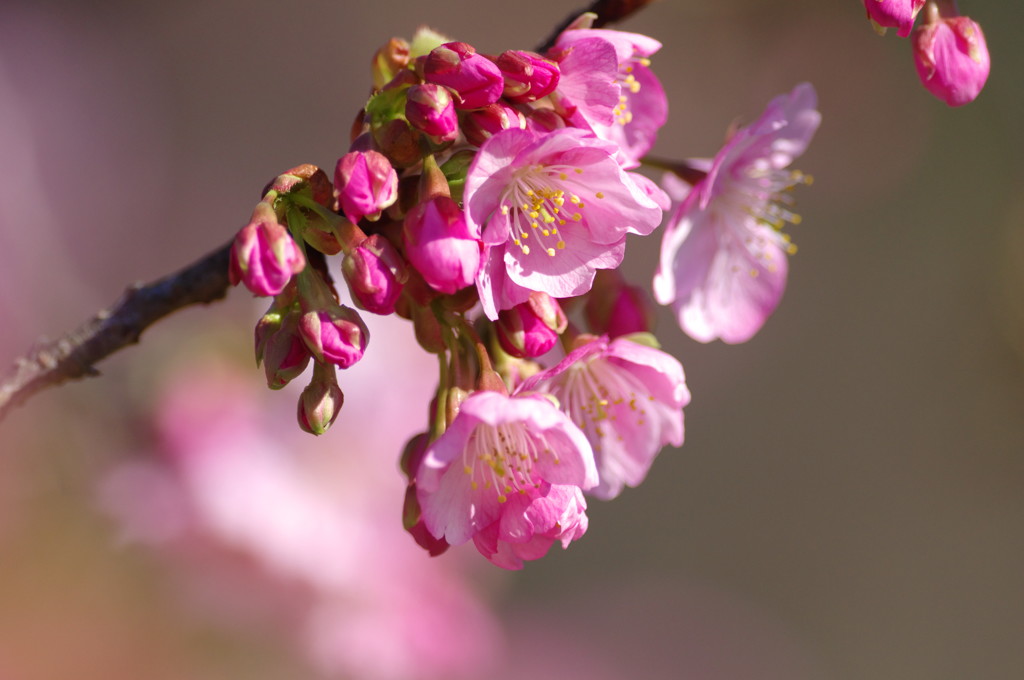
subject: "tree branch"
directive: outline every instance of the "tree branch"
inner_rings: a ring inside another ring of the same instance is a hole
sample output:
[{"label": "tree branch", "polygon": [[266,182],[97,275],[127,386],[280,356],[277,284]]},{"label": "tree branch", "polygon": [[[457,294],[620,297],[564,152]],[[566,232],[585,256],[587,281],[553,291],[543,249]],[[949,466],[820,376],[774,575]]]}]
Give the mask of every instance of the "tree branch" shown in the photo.
[{"label": "tree branch", "polygon": [[[0,380],[0,422],[8,411],[44,388],[99,374],[96,363],[128,345],[137,343],[143,331],[158,320],[180,309],[198,303],[207,304],[225,297],[228,287],[228,271],[229,243],[179,271],[143,286],[132,285],[112,307],[100,311],[76,329],[53,341],[41,339],[27,355],[18,359]],[[560,33],[583,12],[591,12],[597,15],[594,28],[623,20],[648,4],[652,0],[594,0],[588,8],[575,12],[559,25],[537,51],[544,52],[552,46]]]},{"label": "tree branch", "polygon": [[100,311],[76,329],[52,341],[40,340],[27,355],[17,360],[0,381],[0,421],[13,406],[21,404],[38,391],[69,381],[100,374],[94,364],[130,344],[137,343],[142,332],[155,322],[177,310],[198,303],[206,304],[224,298],[228,288],[229,243],[179,271],[142,286],[132,285],[113,306]]}]

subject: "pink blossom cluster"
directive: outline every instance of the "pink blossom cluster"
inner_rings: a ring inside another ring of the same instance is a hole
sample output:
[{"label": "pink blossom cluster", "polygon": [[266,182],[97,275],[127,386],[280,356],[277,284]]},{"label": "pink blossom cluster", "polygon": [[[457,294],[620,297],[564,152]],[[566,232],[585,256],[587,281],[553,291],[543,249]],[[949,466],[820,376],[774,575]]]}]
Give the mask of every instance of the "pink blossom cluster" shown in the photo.
[{"label": "pink blossom cluster", "polygon": [[[658,302],[674,307],[682,330],[700,341],[744,342],[760,329],[782,297],[792,245],[781,228],[797,221],[788,190],[810,179],[788,166],[806,147],[820,122],[814,90],[807,83],[773,101],[758,122],[735,131],[714,160],[667,163],[647,156],[668,114],[666,95],[650,65],[661,44],[645,35],[589,27],[594,15],[585,15],[561,33],[544,54],[516,49],[493,55],[422,29],[410,42],[394,37],[372,60],[373,91],[353,126],[350,146],[337,163],[332,181],[312,165],[294,169],[274,180],[232,250],[232,279],[273,301],[256,328],[256,351],[271,388],[281,388],[313,363],[312,379],[298,401],[301,428],[319,434],[335,421],[344,399],[335,372],[355,364],[367,348],[368,333],[358,311],[345,305],[333,284],[324,256],[339,254],[349,296],[362,311],[408,319],[421,348],[437,357],[438,382],[425,427],[407,443],[401,461],[407,484],[403,525],[433,555],[469,541],[495,565],[515,570],[547,553],[556,542],[566,547],[587,531],[587,497],[609,500],[642,482],[662,448],[684,443],[683,408],[691,400],[682,367],[652,336],[654,313],[647,291],[626,281],[619,271],[629,235],[648,236],[668,217],[653,291]],[[637,171],[643,165],[670,169],[661,186]]]},{"label": "pink blossom cluster", "polygon": [[[990,59],[984,35],[978,23],[960,14],[954,0],[863,0],[868,17],[879,32],[884,33],[887,27],[896,27],[899,37],[910,37],[916,69],[922,83],[928,91],[950,106],[961,106],[974,100],[981,92],[989,75]],[[915,30],[914,23],[920,12],[924,18]]]}]

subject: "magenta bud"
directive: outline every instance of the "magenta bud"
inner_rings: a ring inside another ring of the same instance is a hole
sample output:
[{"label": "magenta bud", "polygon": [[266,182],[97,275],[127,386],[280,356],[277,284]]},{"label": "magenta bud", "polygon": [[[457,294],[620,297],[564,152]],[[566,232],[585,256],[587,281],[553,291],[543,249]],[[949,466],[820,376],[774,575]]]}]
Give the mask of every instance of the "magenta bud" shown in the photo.
[{"label": "magenta bud", "polygon": [[418,500],[415,481],[408,485],[403,507],[403,526],[412,536],[418,545],[428,551],[431,556],[437,556],[445,552],[450,546],[446,539],[434,537],[426,527],[422,517],[421,507]]},{"label": "magenta bud", "polygon": [[374,234],[364,240],[347,254],[342,262],[342,271],[354,299],[364,309],[373,313],[385,315],[394,313],[396,302],[401,294],[408,275],[406,264],[401,256],[388,240],[382,236]]},{"label": "magenta bud", "polygon": [[301,429],[315,435],[320,435],[327,431],[337,418],[344,403],[344,396],[336,381],[335,372],[333,366],[325,366],[317,363],[312,381],[303,391],[298,399],[297,419]]},{"label": "magenta bud", "polygon": [[431,288],[442,293],[451,294],[473,283],[480,268],[483,248],[479,234],[473,232],[468,225],[463,212],[453,200],[447,197],[441,196],[414,206],[404,220],[403,234],[406,255],[409,261]]},{"label": "magenta bud", "polygon": [[961,106],[974,100],[982,90],[988,78],[990,67],[990,58],[984,34],[977,23],[965,16],[941,17],[935,15],[918,27],[912,34],[913,51],[916,68],[922,84],[934,95],[951,106]]},{"label": "magenta bud", "polygon": [[549,94],[557,87],[560,77],[560,69],[556,63],[532,52],[515,50],[502,53],[495,62],[504,77],[503,97],[517,103],[526,103],[535,101]]},{"label": "magenta bud", "polygon": [[338,161],[335,172],[335,185],[341,210],[353,224],[357,223],[364,217],[372,221],[378,219],[382,211],[394,203],[397,197],[398,178],[395,170],[385,156],[377,151],[370,150],[349,152]]},{"label": "magenta bud", "polygon": [[462,129],[468,141],[475,146],[480,146],[493,135],[510,128],[525,129],[527,121],[521,113],[509,105],[502,103],[496,103],[468,113],[464,116]]},{"label": "magenta bud", "polygon": [[653,329],[655,313],[647,294],[641,287],[630,285],[619,279],[605,283],[598,277],[591,292],[587,297],[584,314],[591,331],[598,334],[606,334],[613,337],[635,333],[647,333]]},{"label": "magenta bud", "polygon": [[542,133],[564,128],[567,126],[564,118],[555,111],[551,109],[534,108],[527,114],[525,128]]},{"label": "magenta bud", "polygon": [[414,85],[407,90],[406,118],[413,127],[428,135],[438,142],[447,142],[455,140],[458,135],[458,120],[453,100],[447,89],[431,82],[420,85]]},{"label": "magenta bud", "polygon": [[496,102],[500,97],[504,88],[504,78],[496,65],[484,56],[477,54],[473,46],[460,42],[448,42],[434,49],[426,57],[423,67],[424,79],[428,82],[448,87],[455,92],[455,107],[461,110],[474,109]]},{"label": "magenta bud", "polygon": [[560,335],[567,327],[567,319],[556,300],[545,293],[533,291],[528,301],[510,309],[501,311],[496,324],[498,339],[503,349],[509,354],[518,358],[533,358],[544,354],[554,347]]},{"label": "magenta bud", "polygon": [[293,312],[286,315],[278,328],[264,339],[261,347],[260,329],[263,319],[257,326],[257,361],[262,360],[269,389],[280,389],[304,372],[309,362],[310,354],[302,338],[298,332],[299,313]]},{"label": "magenta bud", "polygon": [[916,17],[925,3],[925,0],[864,0],[864,4],[868,17],[878,26],[883,28],[896,27],[899,37],[906,37],[910,35]]},{"label": "magenta bud", "polygon": [[336,304],[324,309],[312,309],[302,314],[298,326],[299,332],[309,351],[318,361],[336,365],[343,369],[351,366],[361,359],[369,339],[369,333],[357,311],[345,306]]},{"label": "magenta bud", "polygon": [[250,222],[239,231],[232,245],[229,256],[229,279],[233,286],[241,282],[253,293],[260,296],[277,295],[282,291],[294,275],[305,267],[305,258],[286,228],[279,223],[272,207],[267,202],[260,202],[255,208]]}]

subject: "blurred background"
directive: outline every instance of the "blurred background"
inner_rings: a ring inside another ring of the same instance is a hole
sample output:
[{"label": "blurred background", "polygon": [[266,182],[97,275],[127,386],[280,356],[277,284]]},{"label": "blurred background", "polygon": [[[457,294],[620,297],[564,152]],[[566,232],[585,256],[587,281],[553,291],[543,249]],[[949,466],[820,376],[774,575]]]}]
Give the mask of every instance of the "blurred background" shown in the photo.
[{"label": "blurred background", "polygon": [[[498,573],[469,548],[430,561],[400,529],[403,483],[395,465],[403,438],[422,428],[434,363],[409,351],[411,330],[402,324],[375,325],[366,364],[340,375],[347,402],[336,427],[317,440],[294,428],[295,393],[270,393],[251,359],[251,326],[266,305],[239,289],[215,307],[186,310],[148,330],[141,343],[100,364],[103,377],[40,394],[0,424],[0,677],[4,680],[178,678],[682,678],[698,680],[1017,679],[1024,671],[1024,175],[1021,5],[967,0],[959,4],[986,32],[994,68],[977,102],[950,110],[918,85],[907,40],[874,35],[859,1],[661,0],[621,26],[664,42],[653,62],[672,107],[655,152],[666,157],[712,156],[732,121],[751,122],[772,97],[810,80],[819,92],[823,126],[797,167],[816,178],[796,195],[803,223],[790,231],[799,246],[782,306],[757,337],[742,347],[692,343],[663,313],[657,335],[685,366],[692,395],[684,447],[663,452],[645,484],[610,503],[592,502],[586,538],[514,574]],[[532,47],[578,6],[562,0],[478,1],[347,0],[178,2],[4,0],[0,7],[0,363],[6,366],[38,337],[68,330],[116,299],[127,284],[167,274],[229,240],[248,217],[265,181],[304,161],[329,169],[346,150],[350,124],[369,91],[369,60],[377,47],[426,23],[485,52]],[[626,272],[637,283],[650,279],[657,238],[632,242]],[[183,450],[225,451],[213,469]],[[365,422],[386,423],[386,436],[366,434]],[[270,495],[255,501],[244,490],[264,484]]]}]

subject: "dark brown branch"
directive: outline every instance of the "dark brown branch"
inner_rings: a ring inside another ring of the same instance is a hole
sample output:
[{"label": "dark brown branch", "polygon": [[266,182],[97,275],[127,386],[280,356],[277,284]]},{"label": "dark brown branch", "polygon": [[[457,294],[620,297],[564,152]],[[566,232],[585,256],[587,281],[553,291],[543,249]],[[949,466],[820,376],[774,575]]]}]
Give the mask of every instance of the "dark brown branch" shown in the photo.
[{"label": "dark brown branch", "polygon": [[585,12],[590,12],[598,15],[593,24],[593,28],[599,28],[611,23],[622,21],[637,11],[649,4],[653,0],[594,0],[590,6],[571,15],[557,27],[538,49],[538,52],[543,53],[554,45],[560,33]]},{"label": "dark brown branch", "polygon": [[25,356],[16,360],[13,366],[0,380],[0,421],[9,409],[22,403],[39,390],[72,380],[98,375],[95,364],[111,354],[131,344],[137,343],[142,332],[153,323],[179,309],[198,303],[206,304],[224,298],[228,287],[228,256],[230,243],[177,272],[145,285],[130,287],[112,307],[100,311],[78,328],[53,341],[41,341]]},{"label": "dark brown branch", "polygon": [[[95,363],[130,344],[137,343],[143,331],[158,320],[181,308],[198,303],[206,304],[224,298],[228,287],[228,256],[230,243],[179,271],[143,286],[131,286],[113,307],[100,311],[78,328],[53,341],[41,340],[26,356],[19,358],[0,380],[0,421],[13,406],[22,404],[37,391],[72,380],[98,375]],[[595,0],[590,6],[568,17],[537,50],[543,52],[552,46],[560,33],[584,11],[598,15],[593,26],[598,27],[623,20],[648,4],[652,0]]]}]

